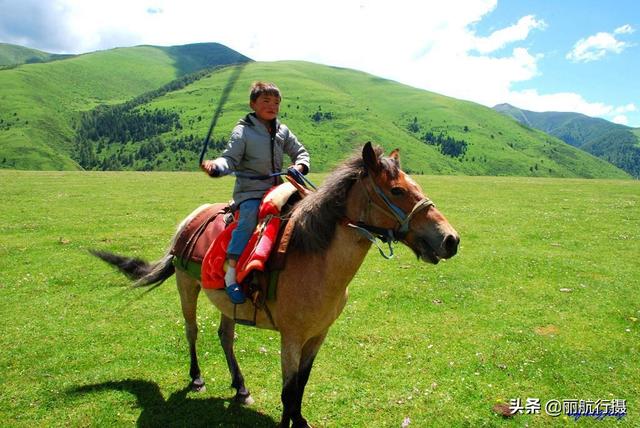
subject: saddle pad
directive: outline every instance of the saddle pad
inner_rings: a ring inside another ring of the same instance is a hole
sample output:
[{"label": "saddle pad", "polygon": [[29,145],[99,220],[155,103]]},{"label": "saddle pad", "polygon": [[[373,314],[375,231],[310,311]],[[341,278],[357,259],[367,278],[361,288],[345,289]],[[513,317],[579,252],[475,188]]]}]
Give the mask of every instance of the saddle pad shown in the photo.
[{"label": "saddle pad", "polygon": [[[281,220],[278,216],[289,197],[298,190],[289,183],[285,183],[271,189],[264,197],[258,215],[258,226],[252,235],[237,263],[236,272],[236,279],[239,284],[243,284],[252,271],[264,271],[266,263],[277,239],[280,228]],[[226,255],[227,247],[231,239],[231,235],[236,223],[234,222],[221,233],[206,253],[201,268],[201,279],[202,287],[215,289],[224,288],[224,282]]]},{"label": "saddle pad", "polygon": [[200,264],[211,244],[215,239],[225,228],[224,215],[228,210],[228,204],[219,203],[208,206],[197,214],[187,223],[178,237],[170,253],[186,264],[189,260]]}]

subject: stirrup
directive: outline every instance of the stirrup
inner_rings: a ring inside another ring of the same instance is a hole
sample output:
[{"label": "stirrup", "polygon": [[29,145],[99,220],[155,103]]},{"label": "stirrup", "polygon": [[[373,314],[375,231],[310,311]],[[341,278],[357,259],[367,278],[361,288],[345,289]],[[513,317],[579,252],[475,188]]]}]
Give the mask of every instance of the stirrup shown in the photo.
[{"label": "stirrup", "polygon": [[236,283],[226,286],[225,285],[225,290],[231,301],[235,304],[243,304],[246,299],[242,290],[240,286]]}]

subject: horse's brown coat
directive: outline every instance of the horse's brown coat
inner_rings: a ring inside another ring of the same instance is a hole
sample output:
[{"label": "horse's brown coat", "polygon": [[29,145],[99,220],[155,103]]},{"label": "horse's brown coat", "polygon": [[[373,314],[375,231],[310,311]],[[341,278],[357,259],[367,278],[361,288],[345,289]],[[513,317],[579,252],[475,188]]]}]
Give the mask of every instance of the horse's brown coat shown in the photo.
[{"label": "horse's brown coat", "polygon": [[[394,229],[397,233],[401,222],[389,212],[389,206],[377,192],[382,192],[387,200],[409,217],[407,233],[400,234],[403,243],[411,248],[420,259],[434,264],[456,254],[459,241],[457,233],[435,206],[421,203],[426,199],[419,185],[400,170],[399,152],[395,150],[385,159],[379,149],[374,150],[368,142],[359,157],[350,160],[329,176],[321,188],[301,201],[293,211],[291,220],[294,225],[286,266],[279,276],[276,301],[266,301],[272,320],[263,309],[256,313],[256,327],[280,331],[281,338],[282,398],[283,409],[281,426],[308,427],[301,411],[302,398],[314,359],[326,336],[329,328],[341,313],[347,301],[349,284],[361,265],[371,245],[361,234],[346,225],[345,219],[353,219],[377,228]],[[253,319],[255,311],[250,301],[234,308],[224,290],[205,289],[206,296],[221,311],[221,322],[218,332],[232,377],[232,385],[237,391],[235,399],[243,403],[252,403],[233,351],[234,315],[238,319]],[[176,275],[190,351],[192,385],[198,389],[203,386],[196,354],[197,325],[196,308],[200,283],[185,272],[177,268]],[[138,281],[141,285],[161,282],[174,272],[169,268],[172,256],[166,256],[154,265],[141,267],[129,258],[98,252],[99,257],[131,275],[131,270],[149,272]]]},{"label": "horse's brown coat", "polygon": [[[276,302],[266,302],[273,317],[274,325],[263,310],[257,313],[257,328],[278,329],[281,336],[281,355],[283,387],[283,426],[289,426],[289,420],[296,426],[306,426],[301,410],[301,399],[313,360],[324,340],[329,328],[341,313],[347,301],[349,284],[361,265],[370,247],[370,243],[357,233],[339,222],[344,217],[363,220],[378,227],[393,228],[398,225],[392,217],[369,207],[371,195],[365,188],[365,175],[370,174],[377,185],[406,213],[424,196],[419,186],[399,169],[399,155],[396,150],[384,160],[368,146],[364,150],[365,156],[350,161],[330,177],[320,190],[301,201],[291,217],[295,227],[286,266],[279,276]],[[410,221],[410,231],[404,241],[421,256],[422,244],[432,248],[438,259],[451,257],[442,244],[448,239],[458,243],[457,233],[434,206]],[[221,312],[226,325],[233,329],[234,308],[224,291],[205,290],[206,295]],[[198,282],[178,271],[178,287],[182,289],[198,289]],[[235,308],[236,318],[251,319],[255,310],[249,302]],[[226,349],[233,378],[239,377],[232,368],[237,366],[232,349]],[[400,195],[390,192],[391,188],[402,189],[394,191]],[[181,295],[193,295],[182,291]],[[314,242],[304,241],[315,238]],[[324,235],[317,240],[319,233]]]}]

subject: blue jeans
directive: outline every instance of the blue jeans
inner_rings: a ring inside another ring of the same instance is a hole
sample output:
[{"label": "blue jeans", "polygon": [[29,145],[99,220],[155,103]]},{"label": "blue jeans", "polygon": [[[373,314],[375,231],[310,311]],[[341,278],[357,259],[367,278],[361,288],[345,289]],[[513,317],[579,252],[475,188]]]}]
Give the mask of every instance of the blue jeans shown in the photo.
[{"label": "blue jeans", "polygon": [[249,199],[242,202],[238,207],[239,211],[238,223],[237,227],[233,230],[231,239],[227,249],[227,258],[237,260],[243,252],[255,229],[257,224],[257,217],[261,199]]}]

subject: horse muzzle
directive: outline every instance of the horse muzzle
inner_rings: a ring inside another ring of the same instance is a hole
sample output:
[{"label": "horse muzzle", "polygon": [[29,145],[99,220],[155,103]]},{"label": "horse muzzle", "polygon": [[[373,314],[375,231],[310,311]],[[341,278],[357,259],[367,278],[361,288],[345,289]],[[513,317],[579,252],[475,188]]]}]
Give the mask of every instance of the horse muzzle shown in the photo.
[{"label": "horse muzzle", "polygon": [[415,245],[411,246],[417,257],[428,263],[435,264],[439,263],[440,260],[450,258],[457,254],[460,238],[457,234],[452,233],[446,235],[440,240],[439,245],[433,245],[428,238],[419,238],[415,241]]}]

